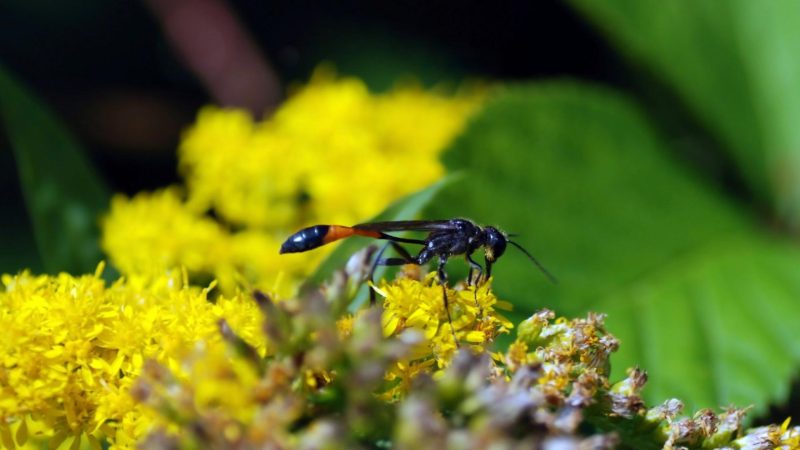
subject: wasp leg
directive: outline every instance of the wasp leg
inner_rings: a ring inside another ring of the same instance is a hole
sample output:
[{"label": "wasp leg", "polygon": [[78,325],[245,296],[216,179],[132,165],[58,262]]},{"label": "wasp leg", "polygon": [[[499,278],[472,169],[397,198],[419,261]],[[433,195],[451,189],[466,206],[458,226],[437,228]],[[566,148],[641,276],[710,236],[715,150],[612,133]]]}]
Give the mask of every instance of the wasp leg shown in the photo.
[{"label": "wasp leg", "polygon": [[447,295],[447,274],[444,268],[447,261],[447,257],[440,254],[439,258],[439,262],[437,271],[439,282],[442,287],[443,297],[445,309],[447,314],[448,322],[450,325],[456,347],[459,347],[459,344],[455,329],[452,320],[449,308],[449,303]]},{"label": "wasp leg", "polygon": [[[482,275],[483,273],[483,269],[480,264],[473,260],[471,254],[467,254],[466,258],[470,266],[470,269],[468,277],[468,286],[473,285],[474,287],[474,299],[476,307],[478,308],[479,314],[478,316],[482,318],[483,314],[482,308],[479,303],[477,297],[478,286],[481,282]],[[472,284],[473,274],[473,270],[477,271],[477,277],[474,282],[474,285]]]},{"label": "wasp leg", "polygon": [[473,285],[473,275],[474,271],[477,271],[477,278],[475,278],[474,284],[477,286],[480,282],[483,273],[483,269],[481,265],[472,259],[472,255],[467,253],[466,259],[470,267],[468,278],[468,285]]},{"label": "wasp leg", "polygon": [[485,278],[487,280],[491,277],[491,273],[492,263],[487,257],[485,260],[485,265],[486,269]]},{"label": "wasp leg", "polygon": [[[395,242],[387,242],[381,249],[376,256],[371,268],[369,275],[369,282],[373,283],[374,274],[378,266],[397,266],[407,264],[419,264],[417,259],[411,256],[409,252],[406,249]],[[401,258],[383,258],[382,255],[389,246],[392,246],[395,251],[400,254]],[[369,288],[370,298],[370,306],[374,305],[376,302],[376,295],[374,289]]]}]

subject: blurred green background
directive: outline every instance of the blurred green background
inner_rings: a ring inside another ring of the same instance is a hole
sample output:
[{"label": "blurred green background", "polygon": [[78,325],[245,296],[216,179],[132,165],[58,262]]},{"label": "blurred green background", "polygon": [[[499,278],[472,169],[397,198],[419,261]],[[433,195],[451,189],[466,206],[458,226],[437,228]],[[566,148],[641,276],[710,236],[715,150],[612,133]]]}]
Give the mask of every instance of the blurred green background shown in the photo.
[{"label": "blurred green background", "polygon": [[650,371],[649,402],[679,396],[690,408],[754,404],[765,422],[780,422],[798,408],[792,388],[799,364],[800,275],[797,239],[800,222],[800,104],[800,4],[793,2],[706,1],[636,2],[632,0],[489,4],[481,2],[343,2],[333,5],[304,2],[189,1],[87,2],[52,5],[16,0],[0,4],[0,111],[4,123],[0,165],[0,271],[91,271],[99,257],[94,216],[105,209],[109,192],[133,193],[177,181],[175,151],[181,130],[191,123],[199,106],[212,102],[245,107],[259,114],[275,107],[292,81],[305,80],[320,61],[332,61],[340,73],[357,75],[378,91],[410,76],[430,85],[479,78],[504,84],[443,157],[448,168],[464,175],[443,188],[423,210],[431,219],[464,216],[511,231],[560,279],[559,285],[549,285],[522,255],[510,250],[497,267],[495,286],[499,296],[515,302],[517,320],[544,306],[569,316],[595,311],[609,313],[609,330],[622,339],[622,351],[613,359],[617,376],[635,363]]}]

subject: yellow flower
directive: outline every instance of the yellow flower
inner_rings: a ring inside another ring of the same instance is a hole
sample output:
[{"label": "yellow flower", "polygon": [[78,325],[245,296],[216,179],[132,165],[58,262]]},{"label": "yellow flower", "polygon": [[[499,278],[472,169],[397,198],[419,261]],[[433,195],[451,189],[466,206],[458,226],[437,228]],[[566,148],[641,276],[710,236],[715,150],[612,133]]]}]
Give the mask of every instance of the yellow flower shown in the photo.
[{"label": "yellow flower", "polygon": [[179,167],[186,181],[186,199],[174,188],[151,194],[141,194],[131,199],[116,197],[103,227],[103,247],[113,262],[124,274],[159,273],[174,267],[186,267],[193,276],[211,276],[218,279],[224,292],[233,292],[236,286],[262,289],[283,297],[291,295],[296,287],[332,249],[327,247],[314,252],[278,256],[280,243],[295,230],[315,223],[350,224],[368,220],[399,198],[430,185],[444,174],[438,155],[464,127],[468,117],[481,104],[481,94],[448,96],[409,85],[384,94],[371,94],[362,81],[354,78],[337,78],[325,68],[315,73],[308,85],[297,90],[271,117],[259,122],[243,111],[207,107],[200,111],[196,123],[186,131],[179,149]]},{"label": "yellow flower", "polygon": [[[540,390],[553,398],[563,397],[570,387],[576,380],[576,374],[580,374],[586,380],[598,380],[609,373],[608,361],[611,353],[618,349],[618,341],[612,336],[606,333],[603,325],[605,316],[601,314],[589,313],[586,319],[577,319],[569,320],[563,317],[554,319],[555,313],[544,308],[519,324],[517,338],[509,347],[504,359],[508,370],[513,373],[533,362],[539,363],[541,373],[537,381]],[[595,386],[593,381],[584,385]]]},{"label": "yellow flower", "polygon": [[115,196],[112,201],[109,215],[105,217],[102,223],[103,228],[102,245],[111,257],[114,264],[122,273],[161,276],[168,268],[185,267],[193,273],[213,274],[216,263],[224,258],[225,247],[222,240],[226,233],[215,221],[195,214],[185,206],[180,189],[172,187],[151,193],[141,193],[130,199],[122,195]]},{"label": "yellow flower", "polygon": [[456,289],[448,287],[446,291],[449,308],[445,308],[443,290],[434,271],[420,280],[402,277],[392,282],[382,281],[375,290],[384,297],[382,323],[385,336],[395,336],[409,329],[419,330],[424,337],[411,357],[392,366],[387,374],[387,380],[399,380],[398,384],[387,394],[391,397],[399,395],[406,391],[412,379],[420,373],[432,373],[446,367],[460,346],[467,346],[476,353],[486,352],[496,337],[502,333],[509,333],[513,326],[511,322],[496,311],[496,309],[510,309],[509,303],[498,301],[490,288],[491,280],[478,287],[463,285]]},{"label": "yellow flower", "polygon": [[354,315],[348,315],[341,318],[336,322],[338,334],[341,341],[351,336],[355,319]]},{"label": "yellow flower", "polygon": [[192,361],[191,367],[188,371],[190,378],[189,383],[196,388],[193,392],[193,402],[200,411],[212,410],[221,412],[227,417],[234,418],[243,423],[251,422],[256,411],[257,404],[252,395],[260,381],[260,375],[253,364],[244,358],[234,357],[230,354],[230,350],[222,345],[202,349],[200,353],[202,356]]},{"label": "yellow flower", "polygon": [[[149,430],[151,421],[129,395],[133,382],[142,369],[144,361],[151,358],[176,368],[183,357],[199,343],[207,345],[222,344],[217,322],[224,318],[239,335],[264,354],[267,346],[262,333],[258,333],[261,317],[251,300],[243,296],[219,297],[214,304],[207,300],[208,290],[188,286],[181,274],[163,275],[157,278],[142,277],[119,281],[109,286],[100,277],[102,264],[94,275],[75,277],[66,274],[34,276],[26,272],[16,276],[3,275],[4,290],[0,292],[0,328],[4,331],[0,344],[0,416],[4,424],[25,422],[30,419],[45,424],[52,445],[71,437],[78,446],[83,436],[96,443],[97,436],[105,435],[113,445],[131,447]],[[18,444],[24,444],[25,438],[18,437]]]},{"label": "yellow flower", "polygon": [[505,361],[511,371],[515,371],[524,366],[531,363],[533,359],[531,354],[528,353],[528,347],[526,343],[517,339],[511,345],[510,343]]},{"label": "yellow flower", "polygon": [[465,120],[479,104],[479,96],[467,95],[453,98],[409,86],[383,95],[371,94],[362,81],[353,78],[337,79],[328,71],[318,70],[308,85],[298,91],[268,120],[257,123],[239,111],[206,108],[201,112],[197,122],[187,133],[180,149],[181,170],[186,175],[191,207],[201,211],[212,208],[230,223],[287,232],[304,225],[323,222],[347,224],[376,215],[393,200],[419,189],[437,180],[444,172],[437,155],[464,126]]},{"label": "yellow flower", "polygon": [[[211,218],[196,214],[190,210],[177,186],[149,193],[140,193],[131,199],[121,195],[116,196],[112,201],[110,213],[104,218],[102,244],[114,264],[122,273],[157,278],[172,268],[185,267],[197,280],[206,281],[216,277],[225,292],[234,292],[237,286],[245,285],[249,288],[259,288],[289,296],[293,287],[290,282],[286,282],[283,290],[281,285],[282,273],[273,270],[279,266],[291,273],[301,272],[321,258],[320,254],[310,254],[303,258],[281,258],[278,252],[281,242],[277,237],[255,230],[247,230],[231,233]],[[258,280],[257,284],[248,287],[247,280]]]},{"label": "yellow flower", "polygon": [[791,427],[791,417],[787,417],[781,425],[779,429],[779,438],[775,440],[776,448],[779,448],[789,450],[795,450],[800,449],[800,427],[795,426]]}]

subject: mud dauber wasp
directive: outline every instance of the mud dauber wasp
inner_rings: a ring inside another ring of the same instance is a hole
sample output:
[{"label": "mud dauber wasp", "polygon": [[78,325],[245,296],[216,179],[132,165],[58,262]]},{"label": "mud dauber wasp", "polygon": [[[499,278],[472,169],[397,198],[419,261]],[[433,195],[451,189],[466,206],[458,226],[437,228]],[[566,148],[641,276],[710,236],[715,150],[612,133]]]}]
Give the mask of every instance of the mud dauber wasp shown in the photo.
[{"label": "mud dauber wasp", "polygon": [[[407,264],[423,265],[438,257],[438,283],[442,286],[444,305],[455,338],[455,332],[450,317],[449,304],[446,291],[447,275],[444,269],[447,262],[451,256],[463,254],[471,268],[466,282],[478,284],[483,276],[487,281],[491,274],[492,266],[505,251],[508,244],[512,244],[526,255],[542,272],[551,282],[556,283],[555,279],[534,256],[495,227],[482,227],[469,220],[459,218],[447,220],[420,220],[376,222],[355,225],[351,227],[336,225],[317,225],[302,229],[289,237],[281,246],[280,254],[308,251],[329,243],[352,236],[360,236],[389,241],[380,251],[373,262],[369,277],[371,282],[377,266],[395,266]],[[412,239],[385,234],[393,231],[416,231],[429,233],[425,239]],[[472,254],[480,248],[484,249],[485,269],[473,259]],[[410,254],[400,243],[423,245],[416,257]],[[384,258],[383,254],[389,245],[401,256]],[[375,293],[370,289],[370,303],[375,304]],[[475,271],[478,275],[473,279]]]}]

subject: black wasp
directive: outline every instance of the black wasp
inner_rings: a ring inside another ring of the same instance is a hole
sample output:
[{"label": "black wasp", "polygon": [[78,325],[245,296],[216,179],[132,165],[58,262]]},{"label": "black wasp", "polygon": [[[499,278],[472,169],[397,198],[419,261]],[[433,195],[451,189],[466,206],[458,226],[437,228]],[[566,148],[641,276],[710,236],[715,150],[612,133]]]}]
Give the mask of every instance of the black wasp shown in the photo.
[{"label": "black wasp", "polygon": [[[289,237],[281,246],[280,253],[292,253],[308,251],[329,243],[352,236],[362,236],[389,241],[378,254],[373,264],[370,276],[370,281],[377,266],[395,266],[407,264],[424,265],[436,257],[438,261],[438,280],[443,289],[445,307],[449,320],[450,316],[446,289],[447,275],[444,269],[449,257],[464,254],[470,268],[468,283],[478,283],[483,276],[487,280],[491,275],[492,266],[505,251],[508,243],[518,248],[538,267],[549,280],[555,283],[555,278],[542,266],[540,262],[521,246],[495,227],[482,227],[469,220],[458,218],[447,220],[422,220],[375,222],[355,225],[351,227],[338,225],[317,225],[302,229]],[[387,234],[394,231],[416,231],[429,233],[425,239],[404,238]],[[486,269],[473,259],[473,253],[483,247]],[[423,245],[416,256],[408,252],[400,243]],[[384,252],[389,245],[398,253],[399,257],[383,257]],[[370,289],[370,301],[374,304],[376,295]]]}]

